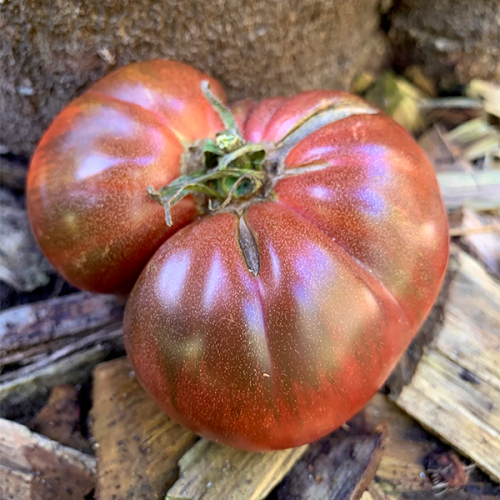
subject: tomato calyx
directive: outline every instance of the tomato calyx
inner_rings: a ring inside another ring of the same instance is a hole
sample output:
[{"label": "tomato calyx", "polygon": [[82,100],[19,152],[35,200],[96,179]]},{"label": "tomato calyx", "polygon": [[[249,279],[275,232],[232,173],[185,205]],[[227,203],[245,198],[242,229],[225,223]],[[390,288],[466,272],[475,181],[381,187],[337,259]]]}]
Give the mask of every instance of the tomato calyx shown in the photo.
[{"label": "tomato calyx", "polygon": [[149,197],[164,206],[167,226],[172,226],[171,207],[189,194],[201,193],[206,199],[209,212],[224,210],[233,200],[237,202],[250,199],[261,192],[267,177],[264,165],[266,150],[262,145],[250,143],[245,141],[229,109],[211,92],[207,81],[203,81],[201,85],[202,91],[211,105],[219,115],[226,129],[216,134],[215,140],[206,139],[198,149],[195,154],[199,157],[202,168],[193,172],[182,175],[169,184],[157,190],[152,186],[146,187]]}]

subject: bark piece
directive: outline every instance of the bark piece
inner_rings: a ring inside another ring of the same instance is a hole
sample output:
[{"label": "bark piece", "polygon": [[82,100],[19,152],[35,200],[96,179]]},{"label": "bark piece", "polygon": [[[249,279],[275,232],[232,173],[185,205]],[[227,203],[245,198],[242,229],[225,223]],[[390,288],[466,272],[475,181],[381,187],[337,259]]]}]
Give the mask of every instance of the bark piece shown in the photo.
[{"label": "bark piece", "polygon": [[66,384],[62,384],[54,387],[47,403],[36,416],[30,426],[32,430],[64,445],[90,453],[91,451],[90,443],[84,438],[80,431],[81,417],[81,410],[78,397],[78,391],[74,385]]},{"label": "bark piece", "polygon": [[98,481],[97,492],[99,500],[123,500],[127,499],[163,500],[168,489],[177,478],[177,462],[184,453],[196,441],[196,435],[173,421],[158,409],[139,384],[127,359],[122,358],[98,365],[94,372],[92,427],[98,461]]},{"label": "bark piece", "polygon": [[7,309],[0,314],[0,368],[12,363],[27,364],[37,358],[77,340],[81,340],[86,333],[90,333],[111,324],[117,324],[122,320],[124,300],[111,295],[100,295],[83,292]]},{"label": "bark piece", "polygon": [[277,493],[278,500],[359,500],[366,489],[371,482],[379,465],[386,436],[384,432],[377,430],[367,435],[346,435],[341,432],[337,432],[315,443],[311,444],[308,451],[296,465],[278,488]]},{"label": "bark piece", "polygon": [[378,69],[386,60],[386,38],[380,28],[379,0],[338,0],[332,3],[314,0],[271,2],[260,0],[244,3],[237,0],[208,1],[188,0],[180,1],[172,0],[159,4],[156,0],[110,1],[90,0],[75,7],[72,3],[34,2],[27,0],[1,3],[0,23],[0,115],[2,122],[0,141],[14,153],[30,156],[43,131],[61,108],[94,81],[115,68],[131,62],[159,58],[168,58],[187,62],[221,80],[231,100],[247,97],[253,99],[293,93],[314,88],[348,88],[354,76],[363,70]]},{"label": "bark piece", "polygon": [[0,189],[0,279],[20,292],[30,292],[41,286],[48,284],[50,280],[50,276],[54,271],[39,249],[31,232],[26,212],[14,195],[4,189]]},{"label": "bark piece", "polygon": [[72,449],[32,432],[22,425],[0,418],[0,498],[15,500],[82,500],[95,488],[96,462],[95,458]]},{"label": "bark piece", "polygon": [[96,364],[117,353],[123,353],[123,342],[120,324],[123,313],[123,299],[110,296],[85,293],[78,293],[8,309],[0,314],[0,369],[0,416],[20,419],[26,424],[45,402],[52,388],[58,384],[81,384],[90,379],[91,371]]},{"label": "bark piece", "polygon": [[30,420],[45,402],[52,388],[59,384],[65,383],[74,384],[82,384],[90,380],[92,369],[99,363],[116,354],[123,353],[123,341],[121,328],[108,327],[102,330],[91,334],[78,341],[69,344],[49,355],[43,356],[34,363],[14,371],[7,372],[0,376],[0,416],[19,419],[24,423]]},{"label": "bark piece", "polygon": [[491,277],[479,263],[462,250],[452,247],[452,255],[456,262],[457,270],[450,284],[448,298],[444,306],[444,323],[436,325],[437,331],[417,364],[415,373],[398,388],[397,384],[391,384],[394,398],[397,404],[433,433],[452,445],[463,454],[471,459],[483,470],[495,480],[500,480],[500,366],[499,360],[500,343],[500,284]]},{"label": "bark piece", "polygon": [[256,453],[239,450],[202,439],[185,454],[179,462],[180,470],[180,478],[168,492],[166,500],[210,500],[214,499],[235,500],[257,500],[264,499],[267,495],[280,481],[284,477],[306,450],[307,446],[274,452]]}]

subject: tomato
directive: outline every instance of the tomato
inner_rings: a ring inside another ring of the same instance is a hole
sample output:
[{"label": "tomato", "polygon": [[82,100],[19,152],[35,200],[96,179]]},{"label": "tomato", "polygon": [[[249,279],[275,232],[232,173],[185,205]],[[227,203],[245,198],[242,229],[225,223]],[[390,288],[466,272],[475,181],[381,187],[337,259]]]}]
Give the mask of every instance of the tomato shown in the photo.
[{"label": "tomato", "polygon": [[[223,93],[214,81],[181,64],[155,61],[120,70],[93,87],[56,119],[36,154],[29,179],[30,215],[37,238],[53,263],[75,284],[105,291],[128,286],[144,266],[128,300],[124,323],[126,348],[139,381],[158,405],[174,419],[208,439],[249,450],[272,450],[302,445],[331,432],[361,409],[382,384],[428,314],[442,284],[448,257],[448,225],[432,166],[411,136],[392,120],[361,99],[343,92],[313,91],[286,98],[272,98],[256,104],[247,100],[232,105],[232,117],[223,104]],[[156,201],[165,206],[167,225]]]},{"label": "tomato", "polygon": [[185,199],[175,207],[175,225],[169,228],[165,223],[162,207],[148,199],[145,187],[169,182],[180,174],[180,160],[185,148],[196,140],[213,136],[222,126],[220,119],[204,97],[199,85],[204,80],[209,80],[215,92],[224,100],[224,92],[217,82],[187,65],[170,61],[152,61],[131,65],[116,71],[97,83],[63,110],[43,136],[31,162],[27,183],[27,205],[33,232],[46,257],[69,282],[82,289],[105,293],[127,293],[154,252],[169,236],[198,215],[193,199]]}]

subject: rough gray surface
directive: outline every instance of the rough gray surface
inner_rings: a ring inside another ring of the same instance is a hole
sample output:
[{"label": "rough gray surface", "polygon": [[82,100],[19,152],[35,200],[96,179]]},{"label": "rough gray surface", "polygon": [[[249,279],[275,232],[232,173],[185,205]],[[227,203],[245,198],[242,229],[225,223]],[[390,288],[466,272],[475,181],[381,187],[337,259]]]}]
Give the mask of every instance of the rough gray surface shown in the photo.
[{"label": "rough gray surface", "polygon": [[42,254],[31,232],[26,212],[17,198],[6,189],[0,188],[0,283],[4,282],[20,292],[30,292],[49,283],[51,274],[55,271]]},{"label": "rough gray surface", "polygon": [[391,27],[389,33],[391,40],[396,46],[396,64],[403,68],[411,64],[419,64],[423,66],[426,74],[433,78],[441,87],[450,88],[458,84],[465,84],[475,77],[500,82],[500,0],[402,0],[394,7],[390,16]]},{"label": "rough gray surface", "polygon": [[172,58],[189,63],[219,79],[226,89],[231,100],[243,97],[258,98],[316,88],[348,88],[355,74],[366,69],[377,69],[386,59],[387,41],[380,29],[379,0],[282,0],[270,2],[266,0],[245,1],[241,0],[168,0],[164,2],[153,0],[87,0],[1,0],[0,8],[0,143],[16,154],[30,155],[42,132],[61,108],[91,83],[113,69],[133,61],[157,58]]}]

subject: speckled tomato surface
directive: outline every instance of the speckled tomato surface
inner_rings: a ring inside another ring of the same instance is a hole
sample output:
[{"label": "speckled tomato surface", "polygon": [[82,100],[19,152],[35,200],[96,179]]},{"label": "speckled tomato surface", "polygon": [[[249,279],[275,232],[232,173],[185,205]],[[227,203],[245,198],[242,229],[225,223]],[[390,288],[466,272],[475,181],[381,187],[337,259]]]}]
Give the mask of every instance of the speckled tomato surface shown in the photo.
[{"label": "speckled tomato surface", "polygon": [[62,111],[43,136],[32,159],[27,180],[27,201],[29,217],[34,234],[46,257],[69,282],[82,289],[105,293],[128,293],[142,269],[161,243],[177,230],[198,215],[192,199],[185,199],[175,207],[175,224],[170,228],[166,226],[162,208],[147,197],[146,186],[168,183],[180,174],[181,154],[195,140],[213,136],[222,127],[222,123],[201,92],[200,83],[209,79],[215,93],[224,98],[224,93],[218,83],[190,66],[170,61],[151,61],[131,65],[116,71],[97,83]]},{"label": "speckled tomato surface", "polygon": [[[30,215],[36,235],[53,263],[62,260],[67,278],[84,277],[94,290],[105,275],[106,291],[133,280],[138,270],[145,265],[131,293],[126,309],[124,329],[127,350],[140,382],[161,408],[182,424],[210,439],[249,450],[271,450],[302,445],[329,433],[361,409],[382,384],[431,309],[442,283],[448,256],[448,224],[433,169],[418,145],[401,127],[360,98],[342,92],[316,91],[254,103],[245,100],[232,106],[234,128],[211,108],[199,85],[204,76],[178,63],[152,62],[121,69],[92,88],[58,118],[43,141],[32,165]],[[163,226],[161,207],[145,196],[145,186],[170,184],[170,188],[149,193],[167,207],[173,226]],[[106,119],[91,118],[127,105],[124,119],[108,119],[113,133],[106,128]],[[116,158],[125,155],[123,175],[118,162],[112,176],[105,179],[107,158]],[[171,87],[194,100],[170,97]],[[83,163],[67,150],[67,143],[85,159]],[[222,99],[222,90],[210,80],[214,93]],[[197,195],[184,197],[198,181]]]}]

